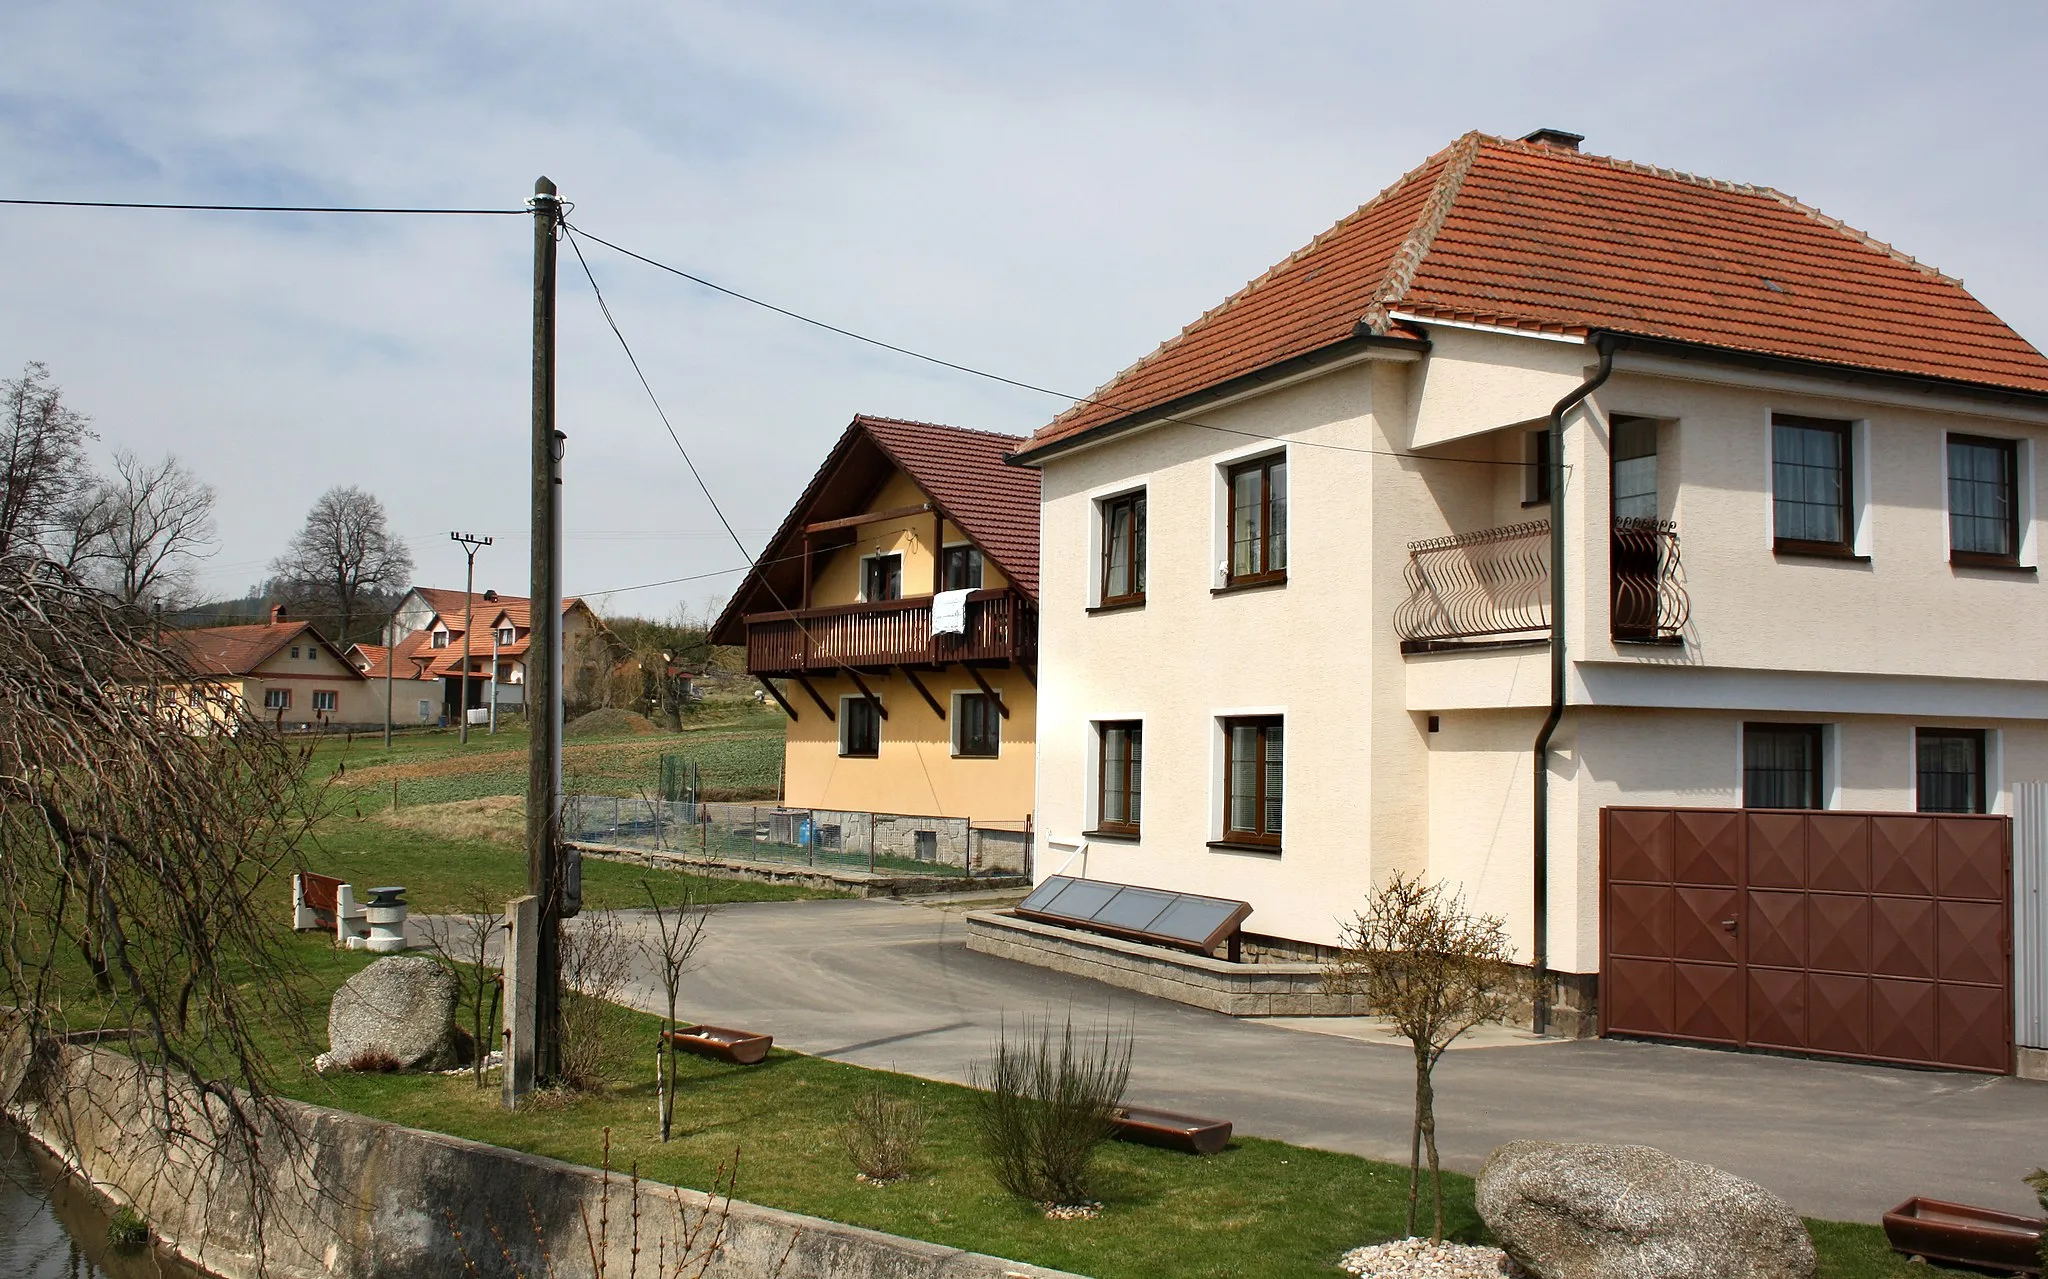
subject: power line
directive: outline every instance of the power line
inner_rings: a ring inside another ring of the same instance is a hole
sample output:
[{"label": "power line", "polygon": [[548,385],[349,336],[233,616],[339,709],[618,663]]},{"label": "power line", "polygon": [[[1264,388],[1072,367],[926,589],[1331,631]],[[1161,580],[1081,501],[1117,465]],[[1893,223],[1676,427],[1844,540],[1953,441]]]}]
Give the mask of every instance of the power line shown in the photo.
[{"label": "power line", "polygon": [[578,594],[587,597],[612,595],[703,580],[748,571],[753,565],[745,564],[729,568],[658,581],[616,588],[583,591]]},{"label": "power line", "polygon": [[[775,304],[635,252],[564,221],[563,225],[571,234],[572,246],[579,235],[618,253],[728,297],[845,338],[968,375],[1023,390],[1123,413],[1141,413],[1142,407],[1133,407],[1051,388],[960,363],[875,338]],[[1162,413],[1157,420],[1251,439],[1279,442],[1334,451],[1439,462],[1526,467],[1528,462],[1481,458],[1455,458],[1395,450],[1383,450],[1265,434]]]},{"label": "power line", "polygon": [[469,216],[530,216],[531,209],[500,209],[249,205],[0,198],[0,205],[147,210],[345,214]]}]

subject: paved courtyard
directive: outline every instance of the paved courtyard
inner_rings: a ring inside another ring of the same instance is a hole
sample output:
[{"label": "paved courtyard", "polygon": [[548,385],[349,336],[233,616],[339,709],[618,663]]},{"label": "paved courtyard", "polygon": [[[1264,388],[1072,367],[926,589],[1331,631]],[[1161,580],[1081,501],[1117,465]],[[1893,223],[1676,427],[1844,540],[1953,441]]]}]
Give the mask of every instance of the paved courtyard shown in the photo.
[{"label": "paved courtyard", "polygon": [[[1132,1099],[1233,1120],[1240,1133],[1406,1162],[1413,1065],[1404,1046],[1215,1014],[967,951],[962,909],[879,900],[728,905],[710,925],[700,967],[686,979],[685,1007],[708,1021],[768,1032],[785,1048],[941,1080],[965,1082],[1006,1018],[1072,1016],[1078,1025],[1128,1024],[1135,1034]],[[1518,1137],[1641,1142],[1745,1175],[1781,1193],[1806,1215],[1867,1222],[1914,1193],[2032,1212],[2035,1201],[2017,1178],[2048,1160],[2048,1084],[1622,1042],[1524,1042],[1525,1037],[1495,1033],[1485,1046],[1449,1053],[1437,1071],[1440,1147],[1449,1166],[1471,1173],[1499,1143]],[[660,1006],[652,976],[633,995],[642,1007]]]}]

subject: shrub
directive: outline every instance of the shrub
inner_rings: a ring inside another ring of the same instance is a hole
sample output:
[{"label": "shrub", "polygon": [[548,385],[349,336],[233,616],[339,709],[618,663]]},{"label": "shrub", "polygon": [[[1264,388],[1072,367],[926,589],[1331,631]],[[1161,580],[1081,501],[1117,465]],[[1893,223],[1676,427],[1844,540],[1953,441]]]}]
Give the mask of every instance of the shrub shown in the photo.
[{"label": "shrub", "polygon": [[561,1000],[560,1083],[576,1092],[595,1091],[603,1086],[607,1054],[607,1032],[613,1020],[614,1004],[629,980],[633,951],[615,914],[595,912],[577,919],[561,933]]},{"label": "shrub", "polygon": [[1104,1028],[1100,1041],[1078,1037],[1070,1017],[1058,1032],[1048,1023],[1024,1022],[1016,1040],[1005,1024],[986,1063],[974,1072],[976,1122],[984,1154],[997,1181],[1009,1192],[1042,1205],[1067,1206],[1087,1203],[1091,1168],[1099,1146],[1113,1135],[1115,1116],[1128,1081],[1131,1056],[1130,1032]]},{"label": "shrub", "polygon": [[124,1251],[138,1249],[149,1242],[151,1231],[147,1221],[133,1206],[121,1205],[115,1209],[109,1218],[106,1228],[107,1240],[116,1248]]},{"label": "shrub", "polygon": [[845,1149],[860,1173],[879,1183],[907,1177],[915,1168],[931,1113],[921,1098],[893,1096],[878,1082],[869,1084],[856,1099],[842,1133]]},{"label": "shrub", "polygon": [[362,1073],[393,1073],[402,1069],[402,1064],[396,1056],[382,1049],[367,1049],[358,1053],[343,1064],[346,1070]]}]

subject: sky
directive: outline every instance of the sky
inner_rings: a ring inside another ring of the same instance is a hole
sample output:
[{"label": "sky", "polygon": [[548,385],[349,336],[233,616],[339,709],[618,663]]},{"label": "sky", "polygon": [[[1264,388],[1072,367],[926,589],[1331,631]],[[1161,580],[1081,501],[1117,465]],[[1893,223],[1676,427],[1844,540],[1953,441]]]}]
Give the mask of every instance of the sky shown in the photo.
[{"label": "sky", "polygon": [[[252,3],[5,0],[0,59],[0,196],[50,199],[519,208],[544,173],[573,205],[573,225],[718,283],[889,342],[1073,395],[1084,395],[1465,131],[1574,130],[1591,152],[1782,189],[1954,275],[2037,347],[2047,342],[2048,6],[2015,3],[1517,4],[984,2],[898,3]],[[532,231],[527,218],[377,218],[0,207],[0,373],[39,359],[99,432],[98,451],[173,452],[219,490],[219,548],[199,573],[204,594],[234,597],[258,582],[323,490],[356,484],[381,498],[428,585],[460,587],[464,561],[450,531],[488,533],[477,586],[526,593]],[[803,326],[589,245],[591,267],[663,407],[748,554],[756,554],[852,415],[862,411],[1028,435],[1068,402],[952,372]],[[565,586],[615,614],[701,612],[730,593],[746,560],[693,480],[564,247],[560,308],[559,425],[567,433]]]}]

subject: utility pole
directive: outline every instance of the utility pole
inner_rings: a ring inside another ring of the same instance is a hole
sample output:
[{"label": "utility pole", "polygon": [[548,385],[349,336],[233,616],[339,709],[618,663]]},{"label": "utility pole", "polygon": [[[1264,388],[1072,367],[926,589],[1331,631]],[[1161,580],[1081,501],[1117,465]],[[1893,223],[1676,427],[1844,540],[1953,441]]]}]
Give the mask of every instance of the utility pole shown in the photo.
[{"label": "utility pole", "polygon": [[461,715],[459,741],[466,745],[469,736],[468,701],[472,676],[473,607],[474,603],[474,567],[476,554],[481,548],[494,544],[491,536],[480,537],[464,532],[451,532],[450,539],[463,545],[467,556],[467,569],[465,593],[465,619],[462,672],[458,705]]},{"label": "utility pole", "polygon": [[555,184],[544,176],[537,180],[530,205],[534,215],[534,276],[532,362],[531,634],[526,692],[531,729],[526,814],[529,859],[527,892],[538,899],[537,974],[532,997],[535,1082],[549,1084],[560,1077],[560,923],[565,914],[560,838],[562,690],[560,539],[562,435],[555,424],[555,346],[557,246],[562,209]]},{"label": "utility pole", "polygon": [[386,716],[384,724],[383,745],[387,754],[391,752],[394,704],[394,674],[395,668],[396,610],[384,624],[384,635],[386,651]]}]

